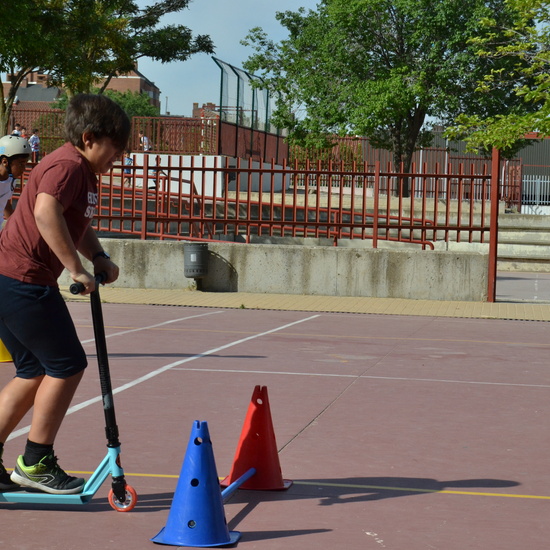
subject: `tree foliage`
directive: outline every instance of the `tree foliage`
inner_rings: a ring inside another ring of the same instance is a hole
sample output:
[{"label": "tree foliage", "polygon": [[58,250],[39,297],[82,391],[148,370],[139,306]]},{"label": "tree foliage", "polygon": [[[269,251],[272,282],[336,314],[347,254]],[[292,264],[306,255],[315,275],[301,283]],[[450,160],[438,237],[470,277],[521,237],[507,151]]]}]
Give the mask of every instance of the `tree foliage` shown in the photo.
[{"label": "tree foliage", "polygon": [[[42,49],[57,48],[59,43],[54,31],[58,22],[53,9],[61,0],[18,0],[17,9],[2,9],[2,23],[0,27],[0,73],[13,74],[8,91],[4,96],[4,101],[0,102],[0,130],[3,134],[7,133],[7,128],[12,107],[17,95],[17,90],[24,79],[34,68],[44,66]],[[29,37],[35,40],[40,37],[40,48],[29,45]],[[25,29],[25,32],[17,32],[16,29]]]},{"label": "tree foliage", "polygon": [[507,111],[485,116],[469,113],[464,113],[457,117],[456,124],[448,130],[448,135],[462,137],[468,142],[470,149],[497,147],[503,150],[513,148],[516,143],[526,143],[521,138],[530,132],[536,132],[541,137],[550,136],[550,99],[548,93],[550,89],[550,8],[547,2],[536,0],[506,0],[507,8],[515,13],[512,23],[507,25],[489,16],[482,21],[485,31],[483,35],[472,39],[472,44],[477,48],[479,57],[489,60],[490,70],[479,80],[477,89],[480,96],[491,96],[505,89],[516,99],[515,106]]},{"label": "tree foliage", "polygon": [[[135,68],[136,61],[142,57],[149,57],[161,63],[172,61],[184,61],[197,52],[213,53],[212,39],[204,35],[194,36],[190,29],[182,25],[161,25],[161,19],[188,7],[190,0],[161,0],[141,9],[133,0],[18,0],[16,10],[3,10],[3,19],[0,28],[0,72],[14,75],[7,97],[0,107],[0,127],[6,132],[12,105],[22,80],[31,71],[40,69],[49,74],[54,85],[63,86],[69,95],[80,92],[88,92],[105,80],[101,92],[106,89],[111,78],[118,74],[126,74]],[[25,29],[19,33],[13,29]]]},{"label": "tree foliage", "polygon": [[288,32],[288,38],[278,43],[273,42],[261,28],[252,29],[243,43],[256,49],[244,65],[246,69],[261,76],[268,88],[279,97],[274,121],[279,125],[289,128],[291,140],[302,144],[323,143],[330,134],[367,136],[375,146],[393,151],[396,168],[402,163],[406,171],[416,148],[430,143],[432,123],[446,124],[463,111],[481,116],[507,111],[510,102],[509,89],[505,86],[493,95],[478,96],[475,92],[476,83],[488,70],[489,59],[477,56],[473,38],[489,32],[483,22],[489,15],[504,23],[511,22],[514,12],[509,10],[505,0],[321,0],[316,10],[277,13],[277,19]]},{"label": "tree foliage", "polygon": [[[114,90],[106,89],[103,93],[112,99],[123,108],[130,119],[135,116],[148,117],[156,117],[160,115],[160,109],[152,105],[149,100],[149,96],[145,93],[129,91],[122,92]],[[51,105],[53,108],[65,110],[69,101],[69,96],[64,92],[55,103]],[[90,92],[97,93],[101,91],[97,88],[93,88]]]},{"label": "tree foliage", "polygon": [[105,94],[107,95],[122,107],[130,119],[135,116],[148,117],[153,117],[160,116],[160,109],[154,106],[149,102],[149,98],[147,94],[143,93],[128,91],[123,92],[112,90],[105,90]]},{"label": "tree foliage", "polygon": [[106,79],[101,91],[107,88],[109,80],[117,74],[126,74],[135,68],[136,61],[143,56],[162,63],[187,60],[191,55],[202,52],[213,53],[212,40],[206,35],[193,36],[192,31],[183,25],[170,25],[159,27],[161,18],[187,8],[191,0],[162,0],[140,10],[133,0],[64,0],[62,33],[65,38],[65,47],[56,53],[51,74],[56,84],[63,84],[69,93],[88,92],[102,80]]}]

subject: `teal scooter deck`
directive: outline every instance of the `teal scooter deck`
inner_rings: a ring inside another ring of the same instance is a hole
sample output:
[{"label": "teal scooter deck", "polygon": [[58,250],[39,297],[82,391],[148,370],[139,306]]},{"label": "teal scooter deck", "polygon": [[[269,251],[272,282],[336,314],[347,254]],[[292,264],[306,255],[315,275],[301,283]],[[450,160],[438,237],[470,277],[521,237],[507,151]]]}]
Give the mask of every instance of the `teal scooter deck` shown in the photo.
[{"label": "teal scooter deck", "polygon": [[0,502],[23,503],[68,504],[87,504],[92,499],[109,475],[116,477],[122,477],[124,474],[121,468],[117,465],[117,458],[120,453],[120,447],[108,448],[108,453],[89,479],[86,483],[81,493],[64,495],[43,493],[43,492],[22,490],[0,493]]}]

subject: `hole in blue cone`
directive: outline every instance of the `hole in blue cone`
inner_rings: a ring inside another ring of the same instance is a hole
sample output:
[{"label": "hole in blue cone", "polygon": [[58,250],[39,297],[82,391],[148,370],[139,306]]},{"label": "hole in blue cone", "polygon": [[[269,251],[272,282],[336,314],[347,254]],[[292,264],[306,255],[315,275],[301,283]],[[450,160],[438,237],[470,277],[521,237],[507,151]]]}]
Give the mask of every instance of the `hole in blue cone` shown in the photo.
[{"label": "hole in blue cone", "polygon": [[193,487],[197,487],[199,484],[199,480],[195,478],[191,480],[191,486]]},{"label": "hole in blue cone", "polygon": [[197,445],[197,446],[202,444],[203,442],[202,438],[198,437],[197,436],[194,440],[194,444]]},{"label": "hole in blue cone", "polygon": [[192,529],[196,527],[196,522],[194,520],[190,520],[188,523],[188,527]]}]

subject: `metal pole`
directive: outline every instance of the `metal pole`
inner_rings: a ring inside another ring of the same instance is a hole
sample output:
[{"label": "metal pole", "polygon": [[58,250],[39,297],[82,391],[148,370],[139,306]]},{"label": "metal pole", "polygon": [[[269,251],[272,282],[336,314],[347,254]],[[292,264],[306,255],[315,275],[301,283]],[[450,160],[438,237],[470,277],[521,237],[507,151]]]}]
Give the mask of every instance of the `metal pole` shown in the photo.
[{"label": "metal pole", "polygon": [[216,64],[220,69],[221,73],[220,84],[219,114],[219,123],[217,139],[217,149],[216,153],[221,155],[222,149],[222,137],[221,135],[222,125],[224,121],[223,106],[224,108],[223,101],[224,77],[226,73],[224,69],[216,58],[212,56],[212,58]]},{"label": "metal pole", "polygon": [[498,228],[500,171],[500,151],[493,147],[492,154],[491,181],[491,202],[490,225],[489,255],[488,278],[488,293],[487,298],[488,302],[496,302],[496,296],[497,261],[498,245]]},{"label": "metal pole", "polygon": [[232,483],[225,489],[221,493],[223,501],[227,500],[240,486],[253,476],[256,472],[256,468],[251,468],[241,476],[235,481]]}]

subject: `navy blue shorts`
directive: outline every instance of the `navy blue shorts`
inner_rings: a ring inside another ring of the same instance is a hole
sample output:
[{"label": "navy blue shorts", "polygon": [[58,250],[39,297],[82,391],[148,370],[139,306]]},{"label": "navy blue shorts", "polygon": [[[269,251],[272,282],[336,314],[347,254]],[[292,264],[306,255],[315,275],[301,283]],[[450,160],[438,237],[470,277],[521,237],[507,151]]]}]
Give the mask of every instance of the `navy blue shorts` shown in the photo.
[{"label": "navy blue shorts", "polygon": [[81,372],[87,365],[86,355],[77,335],[75,327],[65,302],[57,287],[29,284],[0,275],[0,338],[12,356],[16,369],[16,377],[30,379],[46,374],[52,377],[64,379]]}]

